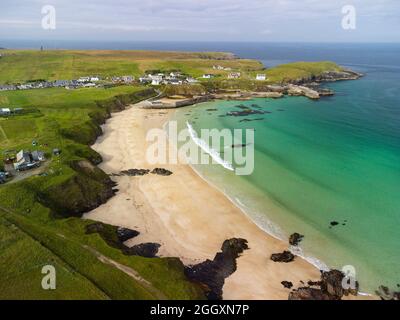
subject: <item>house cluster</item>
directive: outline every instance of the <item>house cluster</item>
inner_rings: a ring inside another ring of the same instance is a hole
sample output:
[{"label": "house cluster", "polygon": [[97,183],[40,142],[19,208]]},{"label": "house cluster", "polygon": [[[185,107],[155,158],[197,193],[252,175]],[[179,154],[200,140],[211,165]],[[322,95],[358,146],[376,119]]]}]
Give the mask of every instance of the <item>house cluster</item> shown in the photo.
[{"label": "house cluster", "polygon": [[17,153],[15,161],[13,164],[15,170],[18,171],[24,171],[32,169],[40,166],[40,163],[46,160],[45,157],[44,153],[42,151],[38,151],[36,150],[31,152],[25,150],[21,150],[21,151]]},{"label": "house cluster", "polygon": [[16,108],[12,109],[8,108],[0,108],[0,116],[7,116],[5,117],[12,115],[19,114],[23,112],[23,108]]},{"label": "house cluster", "polygon": [[241,77],[241,73],[239,72],[232,72],[228,74],[228,79],[239,79]]},{"label": "house cluster", "polygon": [[100,81],[100,78],[96,76],[89,76],[85,77],[80,77],[79,79],[71,80],[66,80],[44,81],[38,81],[15,85],[0,85],[0,91],[24,90],[35,89],[51,88],[56,87],[65,87],[66,89],[70,89],[82,87],[92,87],[96,86],[96,82]]},{"label": "house cluster", "polygon": [[225,67],[218,65],[214,65],[213,68],[215,70],[227,71],[231,71],[232,69],[229,67]]},{"label": "house cluster", "polygon": [[130,84],[135,81],[135,77],[130,75],[131,76],[115,76],[111,78],[111,80],[113,83],[122,84]]},{"label": "house cluster", "polygon": [[149,84],[157,86],[159,85],[166,84],[176,85],[189,84],[197,83],[198,81],[192,77],[188,77],[184,75],[180,72],[171,72],[168,74],[161,73],[155,74],[148,74],[139,78],[139,82],[143,84]]},{"label": "house cluster", "polygon": [[264,74],[257,74],[256,76],[256,80],[259,81],[266,81],[267,79],[266,75]]}]

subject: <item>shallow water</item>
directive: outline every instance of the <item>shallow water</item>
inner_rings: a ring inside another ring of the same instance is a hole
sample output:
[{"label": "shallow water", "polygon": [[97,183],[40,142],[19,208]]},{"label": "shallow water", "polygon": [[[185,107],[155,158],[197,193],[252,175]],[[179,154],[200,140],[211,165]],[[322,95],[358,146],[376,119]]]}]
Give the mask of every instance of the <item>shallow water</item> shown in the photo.
[{"label": "shallow water", "polygon": [[[399,235],[400,203],[400,90],[398,69],[385,66],[373,66],[361,68],[368,76],[356,81],[339,82],[327,85],[338,93],[334,96],[312,101],[303,97],[288,97],[276,100],[268,99],[256,99],[244,102],[232,101],[211,102],[178,110],[176,117],[183,128],[187,120],[198,133],[201,128],[255,128],[255,172],[249,176],[240,177],[220,165],[196,165],[195,169],[239,204],[258,225],[279,237],[286,237],[293,232],[300,232],[306,236],[301,246],[306,256],[317,257],[331,267],[341,268],[346,265],[354,266],[363,291],[371,292],[383,283],[394,288],[399,281],[398,268],[400,261]],[[242,117],[224,116],[227,112],[240,110],[238,104],[272,112],[267,114]],[[330,227],[331,220],[339,222],[338,226]],[[248,122],[239,122],[244,119],[264,119]],[[215,108],[219,111],[206,111]]]}]

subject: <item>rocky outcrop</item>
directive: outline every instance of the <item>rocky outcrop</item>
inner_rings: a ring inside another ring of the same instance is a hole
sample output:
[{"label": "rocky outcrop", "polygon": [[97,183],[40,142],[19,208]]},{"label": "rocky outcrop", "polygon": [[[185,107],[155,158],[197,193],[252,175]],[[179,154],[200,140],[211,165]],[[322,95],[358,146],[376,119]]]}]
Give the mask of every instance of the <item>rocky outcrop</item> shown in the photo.
[{"label": "rocky outcrop", "polygon": [[[396,301],[400,300],[400,292],[396,292],[392,290],[385,286],[380,286],[376,292],[377,295],[383,300],[396,300]],[[400,285],[397,286],[400,287]]]},{"label": "rocky outcrop", "polygon": [[225,241],[222,246],[221,252],[217,253],[213,260],[206,260],[206,261],[196,265],[186,267],[185,272],[186,276],[193,281],[200,283],[203,288],[204,288],[207,298],[211,300],[222,300],[222,289],[226,278],[235,272],[237,268],[236,260],[244,250],[248,249],[247,240],[234,238]]},{"label": "rocky outcrop", "polygon": [[302,287],[300,288],[292,291],[289,295],[289,300],[332,300],[328,295],[324,293],[319,289],[307,287]]},{"label": "rocky outcrop", "polygon": [[298,246],[299,243],[303,240],[304,236],[298,233],[293,233],[289,238],[289,244],[293,246]]},{"label": "rocky outcrop", "polygon": [[283,251],[285,252],[281,253],[272,254],[270,259],[275,262],[288,263],[294,261],[295,257],[290,251]]},{"label": "rocky outcrop", "polygon": [[164,176],[169,176],[173,174],[174,173],[166,169],[162,168],[156,168],[151,171],[152,175],[153,174]]},{"label": "rocky outcrop", "polygon": [[117,234],[118,240],[122,243],[131,239],[138,236],[140,234],[138,231],[120,227],[118,227],[117,232]]},{"label": "rocky outcrop", "polygon": [[129,170],[124,170],[118,173],[111,174],[111,176],[128,176],[132,177],[137,176],[142,176],[150,173],[150,170],[146,169],[127,169]]},{"label": "rocky outcrop", "polygon": [[289,300],[340,300],[344,297],[342,296],[355,295],[355,297],[358,293],[359,285],[357,281],[354,282],[354,287],[349,286],[349,289],[347,286],[343,286],[343,283],[346,283],[345,274],[338,270],[330,270],[332,271],[325,272],[321,271],[321,277],[320,281],[313,282],[311,281],[308,282],[309,287],[303,287],[293,290],[289,295]]},{"label": "rocky outcrop", "polygon": [[156,243],[144,243],[129,247],[124,244],[124,242],[133,238],[140,234],[138,231],[120,227],[116,227],[98,222],[97,223],[93,223],[86,226],[86,234],[91,234],[98,233],[106,243],[112,247],[116,248],[121,250],[123,254],[131,256],[140,256],[150,258],[155,258],[161,245]]},{"label": "rocky outcrop", "polygon": [[284,288],[289,289],[291,289],[293,287],[293,283],[288,281],[282,281],[281,284],[282,284]]},{"label": "rocky outcrop", "polygon": [[124,254],[129,255],[135,255],[144,257],[149,258],[155,258],[161,245],[157,243],[142,243],[144,244],[140,244],[130,247],[126,247],[122,250]]},{"label": "rocky outcrop", "polygon": [[301,86],[289,84],[288,87],[287,91],[288,95],[293,96],[303,96],[307,97],[311,99],[319,99],[320,97],[319,93],[316,91],[310,88],[303,86]]}]

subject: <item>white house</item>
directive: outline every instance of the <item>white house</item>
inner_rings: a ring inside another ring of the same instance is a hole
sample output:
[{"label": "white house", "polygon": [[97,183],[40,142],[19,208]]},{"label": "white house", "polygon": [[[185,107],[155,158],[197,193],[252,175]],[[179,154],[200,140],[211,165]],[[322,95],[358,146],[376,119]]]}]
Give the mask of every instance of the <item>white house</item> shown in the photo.
[{"label": "white house", "polygon": [[163,76],[164,76],[163,74],[160,74],[156,75],[149,75],[149,77],[151,80],[151,84],[154,85],[159,85],[161,84],[163,80]]},{"label": "white house", "polygon": [[266,79],[266,75],[264,74],[257,74],[256,79],[256,80],[261,81],[265,81]]},{"label": "white house", "polygon": [[1,108],[0,111],[0,115],[9,115],[11,114],[11,110],[8,108]]},{"label": "white house", "polygon": [[100,81],[100,78],[96,76],[92,77],[90,77],[90,81],[92,82],[96,82]]},{"label": "white house", "polygon": [[83,82],[90,82],[90,77],[80,77],[77,81],[82,83]]},{"label": "white house", "polygon": [[210,79],[214,77],[214,75],[212,74],[203,74],[202,78],[205,79]]},{"label": "white house", "polygon": [[228,78],[229,79],[237,79],[241,77],[241,73],[239,72],[232,72],[234,73],[229,73]]},{"label": "white house", "polygon": [[190,84],[197,83],[198,83],[198,80],[194,79],[195,78],[188,77],[187,79],[186,77],[186,82]]}]

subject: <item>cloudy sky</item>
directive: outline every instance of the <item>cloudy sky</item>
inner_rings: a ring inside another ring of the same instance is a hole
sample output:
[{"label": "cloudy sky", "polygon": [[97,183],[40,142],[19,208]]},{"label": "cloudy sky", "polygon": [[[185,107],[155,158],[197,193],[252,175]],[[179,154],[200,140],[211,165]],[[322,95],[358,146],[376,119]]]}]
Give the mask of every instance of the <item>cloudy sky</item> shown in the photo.
[{"label": "cloudy sky", "polygon": [[[83,0],[0,0],[0,39],[30,39],[35,40],[54,39],[77,40],[111,40],[116,41],[127,40],[208,41],[261,41],[340,42],[400,42],[400,0],[394,0]],[[356,30],[346,30],[342,28],[342,8],[346,5],[353,5],[356,10]],[[42,28],[42,8],[46,5],[52,5],[56,10],[56,30],[46,30]]]}]

